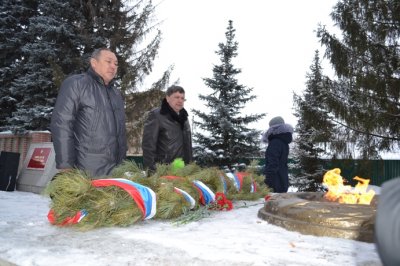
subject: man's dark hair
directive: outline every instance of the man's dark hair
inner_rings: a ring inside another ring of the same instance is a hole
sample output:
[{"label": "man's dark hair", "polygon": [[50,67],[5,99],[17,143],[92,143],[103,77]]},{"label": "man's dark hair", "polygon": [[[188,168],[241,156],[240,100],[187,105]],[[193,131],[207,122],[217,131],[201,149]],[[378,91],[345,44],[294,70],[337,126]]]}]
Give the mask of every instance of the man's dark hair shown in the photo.
[{"label": "man's dark hair", "polygon": [[98,60],[101,52],[104,51],[108,51],[113,53],[115,52],[111,51],[111,49],[103,47],[104,48],[98,48],[93,51],[90,58],[92,58]]},{"label": "man's dark hair", "polygon": [[178,92],[182,94],[185,94],[185,92],[183,88],[179,86],[175,85],[171,85],[173,86],[168,87],[166,93],[167,96],[169,96],[176,92]]}]

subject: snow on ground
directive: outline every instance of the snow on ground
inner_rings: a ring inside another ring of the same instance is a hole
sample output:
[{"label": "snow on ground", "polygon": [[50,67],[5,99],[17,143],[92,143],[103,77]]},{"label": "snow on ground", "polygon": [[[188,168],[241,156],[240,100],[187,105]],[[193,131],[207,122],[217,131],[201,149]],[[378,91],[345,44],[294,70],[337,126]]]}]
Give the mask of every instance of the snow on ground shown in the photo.
[{"label": "snow on ground", "polygon": [[0,191],[0,265],[10,265],[28,266],[83,265],[87,266],[170,265],[305,265],[309,266],[338,265],[382,266],[374,244],[338,238],[309,236],[287,230],[271,224],[257,217],[258,210],[263,207],[263,201],[235,202],[233,211],[215,212],[211,217],[182,225],[176,225],[171,221],[147,220],[128,227],[102,228],[86,232],[82,232],[71,228],[62,228],[49,224],[47,217],[50,200],[44,196],[28,192],[17,191],[11,192]]}]

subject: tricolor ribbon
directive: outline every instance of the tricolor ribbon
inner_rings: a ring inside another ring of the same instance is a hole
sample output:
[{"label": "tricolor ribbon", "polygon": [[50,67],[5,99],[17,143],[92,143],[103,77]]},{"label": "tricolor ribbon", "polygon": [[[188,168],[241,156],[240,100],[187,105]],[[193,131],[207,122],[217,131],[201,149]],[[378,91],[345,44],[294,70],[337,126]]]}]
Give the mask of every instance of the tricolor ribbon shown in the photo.
[{"label": "tricolor ribbon", "polygon": [[226,194],[227,192],[227,186],[225,178],[223,175],[220,175],[220,179],[223,185],[223,193]]},{"label": "tricolor ribbon", "polygon": [[206,205],[214,201],[215,199],[215,194],[203,183],[201,181],[195,180],[193,183],[195,187],[199,192],[200,196],[199,199],[201,204]]},{"label": "tricolor ribbon", "polygon": [[[69,225],[70,225],[78,223],[88,214],[86,210],[83,210],[85,209],[79,211],[72,217],[67,217],[61,222],[56,225],[62,226]],[[56,215],[53,209],[50,209],[50,210],[47,216],[50,223],[52,224],[56,224],[56,219],[55,215]]]},{"label": "tricolor ribbon", "polygon": [[[250,174],[243,172],[238,172],[236,173],[226,173],[229,179],[233,181],[235,188],[236,186],[237,191],[239,191],[242,189],[243,183],[243,179]],[[257,188],[256,183],[253,179],[250,185],[250,193],[253,193],[257,191]]]},{"label": "tricolor ribbon", "polygon": [[243,185],[243,181],[244,177],[248,175],[247,173],[240,172],[236,172],[234,175],[236,179],[237,180],[239,180],[236,182],[239,182],[239,187],[238,191],[240,191],[242,189]]},{"label": "tricolor ribbon", "polygon": [[253,180],[251,184],[251,188],[250,193],[254,193],[257,192],[257,186],[255,181]]},{"label": "tricolor ribbon", "polygon": [[142,213],[144,219],[149,219],[153,217],[156,213],[156,196],[153,190],[147,187],[129,180],[120,178],[114,179],[101,179],[93,180],[92,183],[95,187],[118,186],[128,192],[135,202]]},{"label": "tricolor ribbon", "polygon": [[183,195],[185,199],[189,202],[190,206],[190,209],[193,209],[195,206],[196,202],[195,200],[190,194],[183,190],[179,188],[175,187],[174,186],[174,191],[179,194]]},{"label": "tricolor ribbon", "polygon": [[[149,219],[153,217],[156,213],[156,196],[153,190],[140,184],[131,181],[126,179],[119,178],[115,179],[102,179],[92,180],[92,185],[96,187],[118,186],[126,191],[133,199],[142,213],[143,219]],[[79,211],[72,217],[66,217],[62,222],[57,224],[61,226],[69,225],[79,223],[84,217],[88,215],[87,211],[83,209]],[[52,224],[56,224],[56,219],[54,210],[51,208],[47,216],[50,223]]]},{"label": "tricolor ribbon", "polygon": [[237,175],[234,174],[230,172],[226,173],[227,177],[233,182],[235,187],[236,187],[237,191],[240,191],[241,189],[241,184],[242,184]]}]

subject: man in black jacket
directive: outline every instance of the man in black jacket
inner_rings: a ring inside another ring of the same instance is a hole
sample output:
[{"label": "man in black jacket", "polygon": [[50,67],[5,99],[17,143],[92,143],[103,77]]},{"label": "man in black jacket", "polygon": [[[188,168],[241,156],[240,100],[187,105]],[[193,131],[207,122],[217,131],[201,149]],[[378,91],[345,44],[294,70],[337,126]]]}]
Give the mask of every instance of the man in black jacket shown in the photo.
[{"label": "man in black jacket", "polygon": [[127,150],[124,103],[122,95],[115,85],[113,80],[117,72],[118,64],[116,55],[106,47],[94,51],[90,60],[90,68],[86,73],[70,76],[62,83],[53,112],[50,125],[56,157],[56,167],[62,171],[74,168],[85,170],[94,178],[110,175],[112,169],[125,159]]},{"label": "man in black jacket", "polygon": [[186,164],[192,162],[192,140],[191,131],[188,119],[188,113],[184,108],[185,92],[182,87],[174,85],[168,88],[166,92],[166,96],[159,107],[150,111],[144,126],[142,146],[144,167],[154,172],[157,163],[164,164],[170,164],[174,159],[181,158]]}]

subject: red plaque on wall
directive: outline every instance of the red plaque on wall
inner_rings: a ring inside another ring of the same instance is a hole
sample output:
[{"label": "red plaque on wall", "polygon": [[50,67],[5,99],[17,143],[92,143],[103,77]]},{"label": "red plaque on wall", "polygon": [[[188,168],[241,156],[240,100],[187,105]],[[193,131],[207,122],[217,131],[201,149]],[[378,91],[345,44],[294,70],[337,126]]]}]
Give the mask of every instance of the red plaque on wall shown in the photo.
[{"label": "red plaque on wall", "polygon": [[51,151],[51,148],[35,148],[29,161],[27,167],[28,169],[43,170],[44,170],[45,166]]}]

